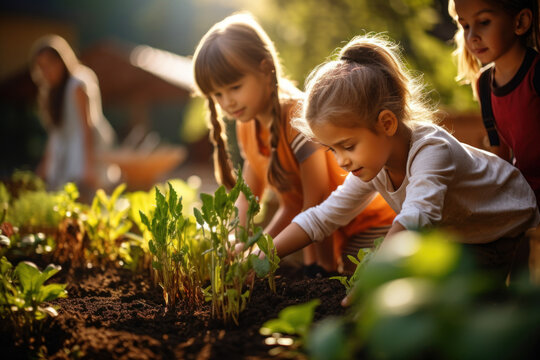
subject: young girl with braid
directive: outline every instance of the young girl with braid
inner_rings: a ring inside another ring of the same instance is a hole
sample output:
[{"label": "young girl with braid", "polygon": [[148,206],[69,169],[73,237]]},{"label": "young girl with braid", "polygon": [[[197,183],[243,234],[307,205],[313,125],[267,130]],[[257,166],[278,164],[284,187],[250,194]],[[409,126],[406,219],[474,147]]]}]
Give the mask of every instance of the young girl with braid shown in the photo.
[{"label": "young girl with braid", "polygon": [[[243,170],[244,180],[259,199],[269,187],[276,193],[279,201],[278,209],[265,229],[266,233],[275,236],[300,212],[323,201],[345,178],[346,173],[337,164],[333,155],[321,147],[309,141],[292,128],[290,121],[302,93],[283,77],[274,45],[258,23],[248,14],[235,14],[214,25],[201,40],[194,54],[194,70],[195,80],[201,94],[206,97],[210,111],[211,125],[211,139],[215,147],[214,156],[215,173],[218,181],[230,188],[235,182],[223,134],[219,110],[236,120],[237,138],[244,161]],[[395,214],[381,197],[377,196],[358,217],[349,224],[332,233],[319,243],[304,250],[304,263],[308,273],[324,275],[337,270],[344,247],[371,247],[374,239],[385,235]],[[241,218],[247,212],[246,198],[240,197],[237,204]]]}]

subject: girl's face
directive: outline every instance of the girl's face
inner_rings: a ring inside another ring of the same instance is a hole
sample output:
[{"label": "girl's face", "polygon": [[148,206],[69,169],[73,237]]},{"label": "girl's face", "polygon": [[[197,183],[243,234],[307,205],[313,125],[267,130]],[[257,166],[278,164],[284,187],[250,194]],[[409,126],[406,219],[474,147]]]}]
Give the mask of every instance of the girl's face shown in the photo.
[{"label": "girl's face", "polygon": [[336,126],[329,121],[326,121],[321,124],[312,127],[312,131],[319,142],[326,146],[333,152],[340,167],[358,177],[365,182],[372,180],[384,167],[389,159],[392,146],[389,137],[382,131],[378,129],[374,132],[368,128],[360,127],[349,128]]},{"label": "girl's face", "polygon": [[455,0],[455,8],[458,15],[458,20],[464,31],[465,42],[469,51],[484,65],[499,60],[514,46],[520,44],[518,37],[514,31],[516,21],[515,17],[501,7],[496,5],[492,2],[480,0]]},{"label": "girl's face", "polygon": [[63,62],[59,59],[57,55],[49,51],[43,51],[36,57],[35,62],[36,65],[43,78],[49,87],[53,87],[59,84],[63,77],[66,70],[65,69]]},{"label": "girl's face", "polygon": [[246,122],[259,117],[265,117],[271,112],[271,98],[272,90],[270,84],[269,77],[262,72],[250,73],[245,75],[236,82],[222,86],[216,86],[210,94],[225,112],[232,117],[242,122]]}]

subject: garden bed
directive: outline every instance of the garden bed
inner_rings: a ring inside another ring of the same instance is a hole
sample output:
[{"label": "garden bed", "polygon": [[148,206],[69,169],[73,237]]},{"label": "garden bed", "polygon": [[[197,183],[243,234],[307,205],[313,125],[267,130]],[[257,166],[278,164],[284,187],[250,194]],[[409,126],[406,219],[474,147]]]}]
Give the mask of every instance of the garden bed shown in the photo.
[{"label": "garden bed", "polygon": [[[54,277],[55,282],[67,283],[68,297],[54,302],[59,308],[59,315],[45,324],[44,339],[49,359],[87,358],[92,359],[257,359],[271,358],[268,353],[270,347],[264,344],[264,338],[258,331],[265,321],[276,317],[280,310],[290,305],[303,303],[318,297],[322,302],[315,312],[315,320],[331,315],[342,315],[345,311],[339,304],[345,294],[345,289],[338,281],[325,278],[310,279],[302,277],[292,268],[281,268],[276,279],[276,295],[271,292],[266,281],[257,280],[250,303],[240,316],[239,325],[224,325],[222,321],[211,318],[211,306],[207,303],[198,309],[191,309],[181,302],[174,311],[165,312],[165,306],[161,289],[152,285],[151,277],[120,269],[99,270],[95,269],[69,274],[64,270]],[[13,347],[14,340],[7,334],[2,334],[1,346],[4,350],[3,358],[22,358],[28,355]]]}]

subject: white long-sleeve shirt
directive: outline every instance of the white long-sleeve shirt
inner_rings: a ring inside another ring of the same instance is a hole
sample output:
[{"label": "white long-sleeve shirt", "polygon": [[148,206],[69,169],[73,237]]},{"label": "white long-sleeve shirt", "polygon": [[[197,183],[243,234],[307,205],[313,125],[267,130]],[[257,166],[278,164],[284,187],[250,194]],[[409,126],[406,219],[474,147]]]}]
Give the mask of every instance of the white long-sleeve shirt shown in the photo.
[{"label": "white long-sleeve shirt", "polygon": [[398,189],[394,189],[387,173],[384,169],[371,181],[365,182],[349,173],[344,183],[340,186],[322,203],[301,213],[293,219],[308,235],[314,241],[322,240],[337,228],[345,225],[364,209],[378,192],[382,195],[397,214],[395,220],[408,229],[417,229],[425,227],[435,227],[456,232],[461,235],[460,241],[467,243],[487,243],[506,236],[516,236],[530,228],[538,225],[540,219],[534,194],[521,173],[513,166],[495,155],[467,145],[460,142],[443,129],[435,125],[423,124],[415,127],[412,133],[411,145],[407,159],[405,179]]}]

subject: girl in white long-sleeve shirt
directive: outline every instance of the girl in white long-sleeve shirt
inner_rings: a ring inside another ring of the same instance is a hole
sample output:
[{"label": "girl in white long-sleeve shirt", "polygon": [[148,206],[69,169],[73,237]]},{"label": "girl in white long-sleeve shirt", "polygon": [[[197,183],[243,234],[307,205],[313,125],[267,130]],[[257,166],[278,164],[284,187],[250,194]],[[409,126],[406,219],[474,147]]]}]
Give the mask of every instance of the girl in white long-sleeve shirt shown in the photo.
[{"label": "girl in white long-sleeve shirt", "polygon": [[335,153],[338,163],[349,172],[344,184],[337,188],[326,201],[300,214],[275,239],[278,255],[283,256],[312,242],[323,238],[358,214],[378,192],[398,214],[386,238],[399,231],[435,227],[449,230],[459,235],[459,239],[473,250],[481,265],[496,270],[498,274],[509,274],[511,265],[526,266],[528,257],[528,244],[523,235],[526,230],[537,225],[540,220],[533,191],[518,170],[510,164],[491,154],[461,143],[443,129],[431,123],[432,113],[423,103],[421,93],[422,87],[407,75],[393,44],[373,35],[354,38],[340,53],[340,59],[326,63],[314,71],[308,79],[302,117],[296,120],[295,126],[305,134],[324,145]]}]

